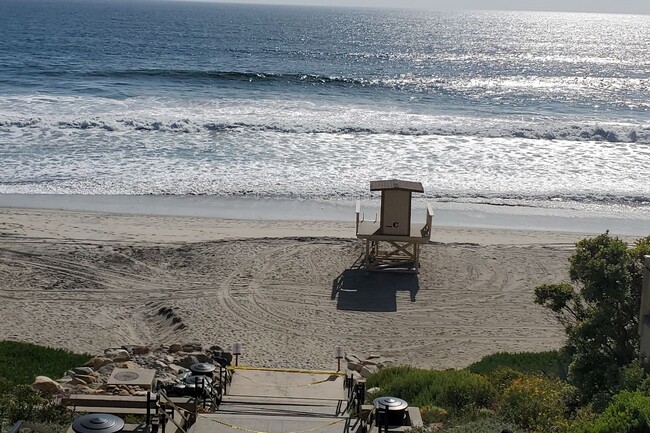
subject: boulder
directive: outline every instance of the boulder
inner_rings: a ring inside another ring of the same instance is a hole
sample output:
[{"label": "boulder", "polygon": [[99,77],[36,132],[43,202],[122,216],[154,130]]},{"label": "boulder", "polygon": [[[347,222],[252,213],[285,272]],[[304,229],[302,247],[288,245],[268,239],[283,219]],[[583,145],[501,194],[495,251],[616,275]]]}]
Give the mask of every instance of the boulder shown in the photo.
[{"label": "boulder", "polygon": [[89,367],[77,367],[72,370],[75,374],[76,375],[92,375],[93,373],[93,368]]},{"label": "boulder", "polygon": [[377,365],[378,368],[381,369],[395,366],[396,365],[394,361],[388,360],[380,362]]},{"label": "boulder", "polygon": [[203,349],[201,344],[199,343],[194,342],[190,343],[184,344],[182,346],[182,350],[186,352],[195,352],[202,351]]},{"label": "boulder", "polygon": [[49,395],[62,392],[63,388],[60,384],[46,376],[37,376],[32,386],[33,387],[43,394]]},{"label": "boulder", "polygon": [[133,346],[132,349],[132,353],[136,355],[144,355],[149,353],[150,351],[150,349],[148,347],[144,346]]},{"label": "boulder", "polygon": [[347,367],[348,370],[360,372],[363,367],[363,365],[359,362],[350,362],[352,361],[348,362]]},{"label": "boulder", "polygon": [[377,394],[381,392],[381,388],[377,387],[373,387],[366,390],[368,391],[365,391],[369,394]]},{"label": "boulder", "polygon": [[140,368],[142,367],[138,364],[132,361],[124,361],[126,362],[122,362],[115,365],[118,368],[124,368],[129,369]]},{"label": "boulder", "polygon": [[110,376],[110,375],[113,371],[115,369],[115,365],[113,364],[108,364],[98,369],[97,372],[105,376]]},{"label": "boulder", "polygon": [[361,376],[365,378],[369,378],[370,376],[378,371],[378,369],[376,366],[368,365],[367,366],[363,366],[360,371]]},{"label": "boulder", "polygon": [[345,359],[349,364],[350,362],[355,363],[360,363],[361,361],[359,357],[354,354],[347,354],[345,355]]},{"label": "boulder", "polygon": [[179,344],[171,344],[169,347],[169,352],[172,353],[178,352],[183,350],[183,346]]},{"label": "boulder", "polygon": [[127,350],[123,349],[109,349],[105,351],[105,356],[110,359],[114,362],[118,362],[129,361],[131,358]]},{"label": "boulder", "polygon": [[87,384],[90,384],[95,382],[96,381],[96,377],[92,375],[76,375],[75,378],[81,380]]},{"label": "boulder", "polygon": [[87,362],[86,362],[85,366],[93,368],[95,370],[97,370],[104,366],[109,364],[113,362],[112,359],[105,357],[100,356],[96,356],[92,358]]},{"label": "boulder", "polygon": [[379,359],[380,357],[380,355],[376,354],[371,354],[366,358],[369,360],[375,359]]}]

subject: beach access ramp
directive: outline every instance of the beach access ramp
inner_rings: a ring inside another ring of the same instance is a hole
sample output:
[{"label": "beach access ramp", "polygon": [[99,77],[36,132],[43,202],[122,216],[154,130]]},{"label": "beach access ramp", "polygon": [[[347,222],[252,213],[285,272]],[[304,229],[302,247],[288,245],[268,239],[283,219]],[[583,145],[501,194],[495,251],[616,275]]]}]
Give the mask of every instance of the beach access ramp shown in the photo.
[{"label": "beach access ramp", "polygon": [[195,422],[188,433],[305,433],[338,433],[350,431],[348,416],[341,413],[346,400],[345,375],[341,373],[302,370],[264,369],[241,367],[234,367],[232,380],[217,412],[208,414],[198,414]]}]

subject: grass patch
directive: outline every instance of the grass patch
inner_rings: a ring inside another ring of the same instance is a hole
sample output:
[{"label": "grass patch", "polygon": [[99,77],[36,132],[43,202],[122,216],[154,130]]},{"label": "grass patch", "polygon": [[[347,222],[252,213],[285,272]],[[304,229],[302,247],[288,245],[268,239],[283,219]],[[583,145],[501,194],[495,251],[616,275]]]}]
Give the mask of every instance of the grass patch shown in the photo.
[{"label": "grass patch", "polygon": [[566,380],[568,371],[569,358],[562,351],[548,351],[544,352],[532,353],[527,352],[517,353],[512,353],[502,352],[487,356],[466,368],[473,373],[485,375],[502,368],[509,368],[524,373],[538,373],[550,378],[554,378]]},{"label": "grass patch", "polygon": [[63,349],[55,349],[28,343],[9,341],[0,341],[0,380],[12,385],[31,384],[36,376],[43,375],[56,379],[60,377],[68,370],[82,365],[92,357],[87,354],[76,354]]},{"label": "grass patch", "polygon": [[368,388],[375,387],[381,388],[381,394],[402,398],[413,406],[424,407],[428,405],[434,405],[448,410],[451,416],[462,416],[462,413],[468,409],[488,408],[492,407],[496,396],[495,389],[491,383],[484,377],[465,370],[448,370],[442,371],[418,369],[406,366],[400,366],[381,370],[369,378],[367,384]]}]

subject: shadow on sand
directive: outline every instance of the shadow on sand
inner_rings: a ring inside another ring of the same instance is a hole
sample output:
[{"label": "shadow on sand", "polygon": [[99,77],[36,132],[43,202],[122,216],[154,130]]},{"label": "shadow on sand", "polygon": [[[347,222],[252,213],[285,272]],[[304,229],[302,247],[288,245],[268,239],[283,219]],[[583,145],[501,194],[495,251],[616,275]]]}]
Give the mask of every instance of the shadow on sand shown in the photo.
[{"label": "shadow on sand", "polygon": [[332,283],[331,300],[337,299],[337,309],[342,310],[377,312],[393,312],[397,311],[396,295],[398,291],[409,291],[411,302],[415,302],[417,293],[419,289],[419,282],[418,275],[414,273],[403,273],[383,271],[379,272],[369,272],[363,269],[346,269]]}]

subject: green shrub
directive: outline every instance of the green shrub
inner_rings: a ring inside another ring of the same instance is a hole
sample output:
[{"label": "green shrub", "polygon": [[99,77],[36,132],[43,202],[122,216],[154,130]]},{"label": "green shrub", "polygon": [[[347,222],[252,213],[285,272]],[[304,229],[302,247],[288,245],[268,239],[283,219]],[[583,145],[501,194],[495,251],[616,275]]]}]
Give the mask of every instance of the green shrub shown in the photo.
[{"label": "green shrub", "polygon": [[560,425],[575,405],[577,398],[577,390],[569,385],[554,379],[550,379],[540,376],[526,376],[514,380],[504,393],[498,412],[507,420],[512,422],[529,431],[547,432]]},{"label": "green shrub", "polygon": [[82,365],[91,358],[88,354],[77,354],[61,349],[55,349],[27,343],[8,341],[0,341],[0,378],[14,385],[21,384],[32,384],[36,375],[42,375],[54,378],[58,378],[70,369]]},{"label": "green shrub", "polygon": [[497,369],[492,371],[485,376],[488,380],[495,388],[499,394],[503,394],[507,388],[511,385],[513,381],[523,378],[525,374],[521,372],[508,367],[501,367]]},{"label": "green shrub", "polygon": [[624,391],[614,396],[611,403],[604,412],[597,417],[595,421],[589,423],[585,423],[574,430],[577,433],[644,433],[650,431],[650,396],[644,394],[640,392],[634,392]]},{"label": "green shrub", "polygon": [[458,415],[468,408],[490,408],[494,406],[496,392],[491,383],[485,377],[463,370],[450,370],[442,371],[417,369],[410,367],[394,367],[381,370],[368,379],[368,387],[380,386],[383,395],[388,395],[404,399],[412,406],[424,407],[428,405],[438,406],[447,410],[453,415]]},{"label": "green shrub", "polygon": [[9,427],[18,420],[26,420],[35,423],[47,423],[61,427],[71,421],[71,413],[62,405],[55,401],[46,399],[41,396],[38,391],[33,388],[29,385],[22,384],[13,386],[10,391],[6,392],[0,394],[0,424],[3,428]]},{"label": "green shrub", "polygon": [[420,408],[420,413],[424,424],[439,423],[444,422],[448,416],[448,411],[443,408],[430,404]]},{"label": "green shrub", "polygon": [[569,361],[569,357],[562,351],[536,352],[538,353],[529,352],[513,353],[501,352],[483,357],[481,360],[467,367],[470,372],[485,375],[499,369],[506,368],[525,373],[539,373],[551,378],[557,378],[565,380],[567,376]]},{"label": "green shrub", "polygon": [[500,433],[505,428],[509,428],[514,433],[521,433],[522,431],[507,423],[497,418],[491,418],[487,419],[483,419],[474,421],[451,427],[444,428],[437,433]]}]

